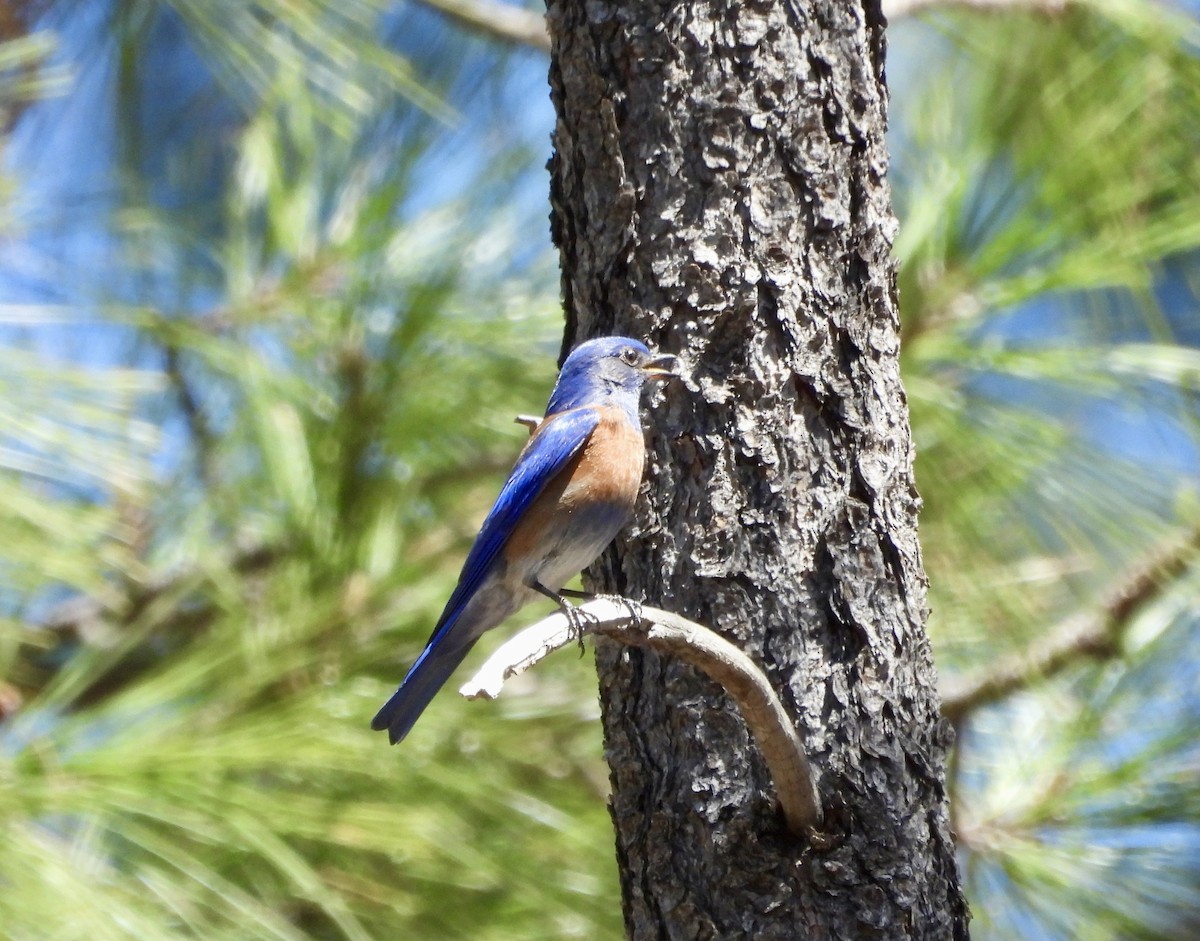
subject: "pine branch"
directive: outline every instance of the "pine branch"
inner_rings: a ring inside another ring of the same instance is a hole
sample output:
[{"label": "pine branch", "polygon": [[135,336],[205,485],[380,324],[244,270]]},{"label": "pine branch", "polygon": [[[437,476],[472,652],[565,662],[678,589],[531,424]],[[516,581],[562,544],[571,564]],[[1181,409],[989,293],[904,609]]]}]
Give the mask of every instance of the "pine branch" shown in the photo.
[{"label": "pine branch", "polygon": [[955,9],[994,13],[1025,11],[1053,15],[1060,15],[1077,0],[883,0],[883,10],[889,22],[908,16],[930,11]]},{"label": "pine branch", "polygon": [[530,46],[548,52],[551,46],[544,16],[529,9],[493,0],[418,0],[444,13],[468,27],[487,34],[493,38],[511,43]]},{"label": "pine branch", "polygon": [[506,679],[522,673],[554,651],[577,642],[583,634],[596,633],[632,646],[646,647],[675,656],[701,670],[725,689],[738,706],[768,766],[790,831],[795,835],[815,839],[823,814],[814,774],[793,723],[762,670],[745,653],[708,628],[671,613],[620,599],[598,598],[576,608],[575,625],[560,611],[517,634],[495,651],[471,679],[459,689],[464,697],[496,699]]},{"label": "pine branch", "polygon": [[[79,595],[56,605],[41,622],[41,631],[34,635],[37,641],[19,647],[11,674],[12,683],[0,683],[0,719],[12,714],[50,682],[78,646],[110,648],[122,643],[129,628],[156,602],[173,594],[186,595],[206,576],[206,570],[198,566],[183,566],[145,581],[114,586],[102,595]],[[75,700],[80,704],[96,702],[127,686],[174,645],[170,643],[152,650],[144,645],[134,656],[124,657],[103,673],[94,677],[87,689]],[[216,605],[206,602],[175,610],[159,639],[187,642],[220,612]],[[244,576],[267,570],[286,554],[285,547],[255,544],[236,548],[227,564],[231,572]]]},{"label": "pine branch", "polygon": [[190,434],[200,479],[211,488],[216,476],[213,464],[217,440],[197,395],[184,373],[181,358],[181,347],[171,342],[165,342],[164,346],[165,360],[165,373],[172,386]]},{"label": "pine branch", "polygon": [[[200,568],[183,567],[142,582],[136,590],[127,595],[119,606],[106,599],[90,596],[81,596],[69,599],[54,607],[42,623],[44,628],[64,638],[76,639],[85,642],[95,637],[95,627],[108,619],[114,619],[123,626],[130,624],[156,600],[204,575]],[[284,554],[280,547],[260,544],[252,544],[237,548],[228,563],[229,570],[240,575],[250,575],[270,567]]]},{"label": "pine branch", "polygon": [[[496,0],[417,0],[438,10],[465,26],[499,40],[548,52],[551,45],[544,17],[533,10]],[[1075,0],[883,0],[883,10],[888,20],[893,21],[904,17],[941,9],[959,9],[998,13],[1023,10],[1051,15],[1062,14]]]},{"label": "pine branch", "polygon": [[1165,590],[1191,566],[1200,547],[1200,527],[1185,539],[1161,549],[1131,569],[1096,609],[1080,611],[1063,620],[1042,639],[1028,648],[960,680],[947,682],[943,695],[942,712],[957,726],[974,710],[1034,684],[1063,670],[1085,657],[1102,660],[1119,656],[1123,637],[1143,609],[1162,596]]}]

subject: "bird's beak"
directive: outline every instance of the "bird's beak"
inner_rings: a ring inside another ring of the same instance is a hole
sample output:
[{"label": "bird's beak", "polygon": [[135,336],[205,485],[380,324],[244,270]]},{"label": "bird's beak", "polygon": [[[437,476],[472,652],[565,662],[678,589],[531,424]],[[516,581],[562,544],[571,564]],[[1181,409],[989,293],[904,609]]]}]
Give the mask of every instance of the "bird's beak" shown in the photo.
[{"label": "bird's beak", "polygon": [[677,359],[674,355],[662,354],[650,358],[640,367],[648,379],[663,380],[679,376]]}]

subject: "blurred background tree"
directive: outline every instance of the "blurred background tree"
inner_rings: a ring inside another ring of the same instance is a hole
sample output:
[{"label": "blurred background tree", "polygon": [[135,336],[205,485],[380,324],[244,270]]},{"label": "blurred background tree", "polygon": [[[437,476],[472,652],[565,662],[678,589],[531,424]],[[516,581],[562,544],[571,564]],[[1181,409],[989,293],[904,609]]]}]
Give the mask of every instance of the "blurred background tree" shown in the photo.
[{"label": "blurred background tree", "polygon": [[[390,749],[365,726],[426,638],[476,526],[525,434],[511,417],[542,406],[562,333],[542,167],[551,120],[536,12],[466,3],[302,0],[197,4],[115,0],[84,4],[0,4],[0,106],[3,110],[0,222],[0,933],[13,938],[617,938],[621,924],[591,665],[569,658],[547,664],[493,706],[439,699],[401,749]],[[1194,6],[1128,0],[895,3],[889,62],[906,382],[913,414],[935,644],[948,710],[960,733],[951,785],[976,938],[1191,938],[1200,926],[1200,616],[1196,548],[1200,540],[1200,34]]]}]

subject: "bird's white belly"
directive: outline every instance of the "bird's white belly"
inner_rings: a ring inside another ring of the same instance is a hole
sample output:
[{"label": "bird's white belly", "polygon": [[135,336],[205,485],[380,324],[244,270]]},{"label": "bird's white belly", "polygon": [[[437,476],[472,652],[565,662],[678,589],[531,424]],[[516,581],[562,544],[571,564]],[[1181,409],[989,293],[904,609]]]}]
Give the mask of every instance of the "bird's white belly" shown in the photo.
[{"label": "bird's white belly", "polygon": [[628,514],[626,506],[594,506],[576,513],[556,536],[547,542],[545,554],[535,561],[523,575],[522,581],[527,584],[535,580],[547,588],[557,592],[568,581],[593,562],[618,533]]}]

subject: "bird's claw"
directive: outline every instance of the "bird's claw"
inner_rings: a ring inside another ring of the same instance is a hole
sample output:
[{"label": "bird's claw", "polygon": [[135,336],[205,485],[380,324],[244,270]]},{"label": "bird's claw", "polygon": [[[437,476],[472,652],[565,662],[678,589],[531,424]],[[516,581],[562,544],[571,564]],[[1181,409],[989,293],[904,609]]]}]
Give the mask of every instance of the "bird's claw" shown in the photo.
[{"label": "bird's claw", "polygon": [[588,623],[597,624],[600,620],[597,616],[577,606],[564,602],[560,609],[568,622],[568,629],[578,643],[581,658],[585,651],[584,639]]},{"label": "bird's claw", "polygon": [[645,620],[641,604],[622,595],[610,594],[603,594],[596,596],[607,601],[615,606],[622,607],[628,612],[633,627],[639,629],[644,628]]},{"label": "bird's claw", "polygon": [[618,594],[593,594],[585,592],[562,590],[555,594],[534,583],[530,587],[557,600],[561,611],[568,623],[568,630],[579,643],[581,657],[584,651],[583,639],[589,624],[595,626],[601,622],[601,618],[583,608],[572,604],[567,600],[568,596],[585,599],[589,601],[602,599],[617,607],[623,607],[628,613],[634,629],[643,629],[646,623],[641,605],[637,602]]}]

